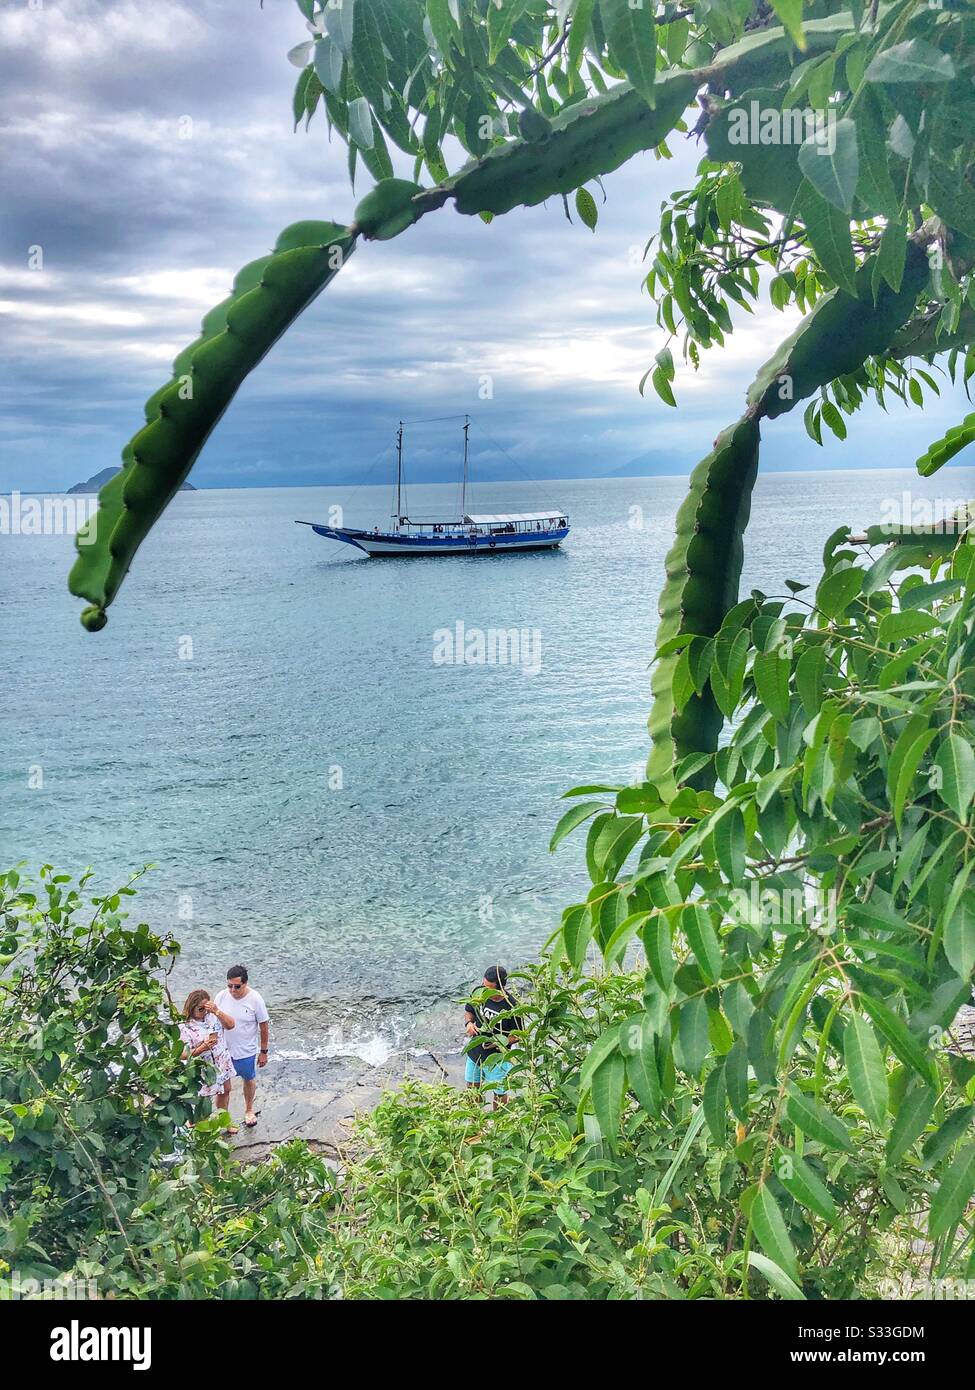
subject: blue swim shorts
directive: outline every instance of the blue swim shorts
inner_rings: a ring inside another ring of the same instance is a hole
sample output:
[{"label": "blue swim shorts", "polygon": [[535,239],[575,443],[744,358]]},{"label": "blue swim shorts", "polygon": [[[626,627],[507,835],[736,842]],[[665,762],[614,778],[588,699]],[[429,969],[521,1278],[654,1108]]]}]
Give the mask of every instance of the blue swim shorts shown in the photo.
[{"label": "blue swim shorts", "polygon": [[493,1062],[488,1061],[479,1063],[474,1061],[469,1054],[466,1060],[465,1081],[470,1084],[486,1085],[496,1094],[507,1094],[506,1077],[513,1064],[509,1061],[499,1059]]},{"label": "blue swim shorts", "polygon": [[254,1080],[256,1075],[256,1055],[243,1058],[232,1058],[233,1066],[237,1075],[245,1080]]}]

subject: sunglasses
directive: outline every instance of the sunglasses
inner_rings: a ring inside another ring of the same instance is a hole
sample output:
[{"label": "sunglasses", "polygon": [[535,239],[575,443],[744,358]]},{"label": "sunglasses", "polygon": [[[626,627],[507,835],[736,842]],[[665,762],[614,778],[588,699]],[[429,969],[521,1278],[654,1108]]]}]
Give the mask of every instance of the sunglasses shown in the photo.
[{"label": "sunglasses", "polygon": [[243,983],[239,983],[235,984],[233,983],[229,983],[229,990],[236,991],[244,988]]}]

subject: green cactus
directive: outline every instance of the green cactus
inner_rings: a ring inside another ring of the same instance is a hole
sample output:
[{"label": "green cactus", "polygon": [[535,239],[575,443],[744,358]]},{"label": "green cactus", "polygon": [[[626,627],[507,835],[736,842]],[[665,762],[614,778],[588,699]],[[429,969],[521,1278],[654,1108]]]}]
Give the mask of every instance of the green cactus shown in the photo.
[{"label": "green cactus", "polygon": [[[873,257],[856,272],[857,298],[838,289],[824,296],[757,375],[747,394],[746,416],[721,434],[712,451],[691,474],[689,494],[678,513],[676,538],[666,562],[666,580],[661,596],[658,648],[681,634],[712,637],[736,601],[743,557],[742,534],[749,518],[751,493],[757,473],[760,418],[774,419],[838,376],[857,370],[870,355],[881,351],[911,315],[928,276],[927,258],[919,246],[908,244],[901,288],[896,294],[884,281],[874,302],[872,287]],[[707,684],[677,715],[671,686],[679,655],[671,653],[658,660],[652,681],[653,702],[648,724],[653,746],[648,762],[649,777],[666,777],[673,763],[694,752],[714,750],[723,719]]]},{"label": "green cactus", "polygon": [[607,93],[575,103],[552,121],[550,131],[543,140],[518,140],[496,148],[464,168],[440,188],[454,198],[458,212],[503,214],[518,206],[533,206],[557,194],[569,193],[591,179],[613,171],[638,152],[656,148],[674,128],[695,93],[695,79],[686,72],[672,71],[658,76],[656,105],[652,110],[628,84],[621,84]]},{"label": "green cactus", "polygon": [[950,428],[944,437],[930,445],[927,451],[917,460],[916,465],[919,474],[926,477],[934,474],[946,463],[975,440],[975,412],[965,417],[961,424]]},{"label": "green cactus", "polygon": [[243,381],[293,321],[325,287],[354,249],[355,237],[349,228],[327,222],[302,222],[283,231],[272,254],[248,264],[237,274],[231,296],[205,315],[200,337],[175,358],[172,380],[147,401],[146,424],[122,450],[123,469],[100,491],[96,539],[89,544],[77,544],[78,554],[69,578],[70,592],[90,602],[81,619],[87,630],[98,631],[140,545],[187,475],[206,440]]},{"label": "green cactus", "polygon": [[[660,601],[660,624],[657,638],[658,648],[678,635],[689,633],[706,638],[713,635],[736,600],[743,555],[742,537],[749,518],[751,495],[758,469],[760,434],[757,416],[750,413],[724,431],[715,442],[713,450],[691,473],[688,493],[677,514],[675,539],[666,560],[666,578]],[[680,714],[676,715],[671,681],[679,658],[674,653],[657,661],[652,680],[653,703],[648,723],[653,745],[647,769],[650,780],[668,775],[673,759],[695,751],[713,751],[722,719],[709,688],[691,698]]]},{"label": "green cactus", "polygon": [[874,258],[867,259],[856,272],[856,298],[837,288],[824,296],[759,372],[747,393],[748,405],[772,420],[830,381],[858,369],[869,356],[883,352],[891,337],[909,318],[929,275],[927,258],[922,248],[909,242],[900,290],[895,293],[885,281],[881,283],[875,302],[872,287]]},{"label": "green cactus", "polygon": [[352,230],[360,232],[367,240],[388,240],[398,235],[416,222],[422,214],[421,208],[414,199],[424,191],[419,185],[405,180],[388,178],[376,185],[357,206]]}]

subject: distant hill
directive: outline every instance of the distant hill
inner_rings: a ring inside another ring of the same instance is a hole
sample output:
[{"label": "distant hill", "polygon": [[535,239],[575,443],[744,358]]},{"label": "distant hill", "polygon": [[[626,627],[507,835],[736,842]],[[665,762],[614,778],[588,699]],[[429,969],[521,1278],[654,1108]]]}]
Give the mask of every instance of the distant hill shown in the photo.
[{"label": "distant hill", "polygon": [[[120,466],[110,466],[103,469],[84,482],[76,484],[67,490],[67,495],[96,493],[113,477],[121,471]],[[193,491],[198,490],[186,480],[181,486],[180,491]]]},{"label": "distant hill", "polygon": [[609,473],[608,477],[642,477],[681,474],[687,471],[681,466],[681,462],[672,455],[650,450],[637,456]]}]

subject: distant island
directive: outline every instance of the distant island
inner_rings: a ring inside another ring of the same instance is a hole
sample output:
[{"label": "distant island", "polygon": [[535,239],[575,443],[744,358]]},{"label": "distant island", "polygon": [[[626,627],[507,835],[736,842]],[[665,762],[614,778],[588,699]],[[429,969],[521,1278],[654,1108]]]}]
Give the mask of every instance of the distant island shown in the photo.
[{"label": "distant island", "polygon": [[[78,494],[96,493],[112,478],[122,470],[119,465],[107,467],[98,472],[84,482],[77,483],[67,490],[67,495]],[[180,487],[179,491],[193,491],[198,490],[186,480]]]}]

